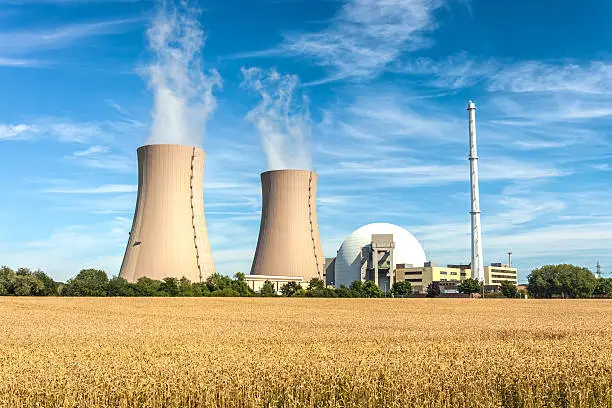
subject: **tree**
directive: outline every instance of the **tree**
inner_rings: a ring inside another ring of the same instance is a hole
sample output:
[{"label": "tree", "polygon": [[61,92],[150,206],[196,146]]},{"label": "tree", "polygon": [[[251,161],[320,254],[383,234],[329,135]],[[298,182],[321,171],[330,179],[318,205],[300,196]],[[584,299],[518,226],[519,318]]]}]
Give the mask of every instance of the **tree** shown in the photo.
[{"label": "tree", "polygon": [[318,278],[312,278],[309,282],[309,284],[307,290],[312,291],[316,290],[325,289],[325,282],[322,280]]},{"label": "tree", "polygon": [[597,279],[593,273],[586,268],[576,266],[568,264],[560,264],[558,265],[546,265],[533,270],[528,277],[528,290],[531,295],[537,298],[551,298],[555,296],[575,298],[591,297],[598,284]]},{"label": "tree", "polygon": [[54,296],[59,295],[59,284],[41,270],[36,270],[32,275],[43,283],[43,289],[38,294],[42,296]]},{"label": "tree", "polygon": [[201,290],[201,286],[196,284],[192,284],[186,277],[182,277],[178,282],[178,296],[189,297],[202,296]]},{"label": "tree", "polygon": [[595,295],[611,296],[612,294],[612,278],[601,278],[597,280],[597,284],[595,289],[594,292]]},{"label": "tree", "polygon": [[410,282],[406,281],[402,281],[400,282],[396,282],[393,284],[391,292],[395,295],[403,296],[410,295],[412,292],[412,286]]},{"label": "tree", "polygon": [[378,298],[383,297],[384,293],[383,292],[374,282],[375,281],[366,281],[363,285],[363,291],[366,297],[371,298]]},{"label": "tree", "polygon": [[233,282],[231,278],[227,276],[214,273],[206,279],[206,285],[211,293],[212,295],[216,291],[222,290],[227,288],[231,290]]},{"label": "tree", "polygon": [[458,289],[459,293],[472,294],[476,293],[480,293],[482,290],[482,282],[479,281],[473,278],[468,278],[464,280],[458,285]]},{"label": "tree", "polygon": [[0,296],[4,296],[8,295],[13,294],[13,286],[15,281],[16,275],[14,271],[10,268],[6,266],[2,266],[0,269]]},{"label": "tree", "polygon": [[16,275],[13,287],[14,294],[18,296],[25,296],[36,295],[40,294],[44,290],[44,283],[35,277],[31,274],[20,274]]},{"label": "tree", "polygon": [[169,296],[177,296],[179,293],[179,279],[172,277],[166,277],[159,286],[158,291]]},{"label": "tree", "polygon": [[276,290],[273,283],[268,280],[266,280],[260,290],[260,294],[265,297],[272,297],[277,295]]},{"label": "tree", "polygon": [[106,296],[108,292],[108,277],[104,271],[95,269],[82,269],[75,278],[69,280],[62,289],[62,295],[67,296]]},{"label": "tree", "polygon": [[302,288],[300,284],[294,281],[292,281],[282,285],[280,290],[283,296],[287,296],[288,297],[292,296]]},{"label": "tree", "polygon": [[136,292],[133,286],[126,279],[117,276],[110,279],[108,286],[108,296],[135,296]]},{"label": "tree", "polygon": [[363,286],[364,286],[363,282],[360,280],[355,280],[349,285],[349,289],[351,292],[352,297],[359,298],[367,297],[366,296]]},{"label": "tree", "polygon": [[336,294],[334,290],[326,287],[324,281],[318,278],[312,278],[309,282],[309,284],[305,294],[305,296],[310,297],[336,297]]},{"label": "tree", "polygon": [[500,289],[503,295],[508,298],[514,298],[518,295],[517,289],[515,285],[508,281],[503,281],[502,280]]},{"label": "tree", "polygon": [[440,295],[441,294],[441,290],[439,284],[439,283],[434,281],[429,284],[427,288],[427,297],[435,297]]},{"label": "tree", "polygon": [[340,285],[340,287],[335,290],[335,293],[337,297],[344,298],[349,298],[353,297],[353,295],[350,289],[344,285]]},{"label": "tree", "polygon": [[241,272],[237,272],[234,276],[234,279],[232,283],[232,289],[237,292],[241,296],[252,296],[254,292],[248,285],[246,281],[245,274]]},{"label": "tree", "polygon": [[162,282],[146,277],[140,277],[134,286],[135,295],[139,296],[150,297],[158,295],[158,289],[161,283]]}]

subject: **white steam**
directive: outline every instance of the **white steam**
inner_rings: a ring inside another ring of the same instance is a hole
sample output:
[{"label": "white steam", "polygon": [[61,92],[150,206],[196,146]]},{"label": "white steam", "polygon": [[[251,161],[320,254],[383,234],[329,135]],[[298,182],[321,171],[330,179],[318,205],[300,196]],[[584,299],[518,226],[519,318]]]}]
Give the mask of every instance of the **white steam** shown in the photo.
[{"label": "white steam", "polygon": [[246,118],[255,126],[260,135],[262,147],[267,156],[268,162],[268,170],[289,169],[311,169],[311,160],[309,150],[307,146],[311,131],[311,121],[308,106],[308,100],[305,96],[294,101],[294,95],[299,84],[299,78],[294,75],[281,75],[274,69],[267,71],[255,67],[246,69],[242,67],[243,81],[243,86],[258,93],[262,99],[261,103],[247,114]]},{"label": "white steam", "polygon": [[201,69],[201,53],[205,40],[205,34],[198,20],[199,11],[190,7],[187,1],[174,2],[170,1],[158,2],[158,10],[147,32],[149,50],[153,56],[152,61],[146,68],[147,83],[153,92],[154,101],[152,130],[147,143],[154,144],[167,143],[198,146],[202,144],[205,133],[205,126],[209,116],[216,109],[216,100],[213,94],[213,88],[222,84],[217,70],[211,70],[206,75]]}]

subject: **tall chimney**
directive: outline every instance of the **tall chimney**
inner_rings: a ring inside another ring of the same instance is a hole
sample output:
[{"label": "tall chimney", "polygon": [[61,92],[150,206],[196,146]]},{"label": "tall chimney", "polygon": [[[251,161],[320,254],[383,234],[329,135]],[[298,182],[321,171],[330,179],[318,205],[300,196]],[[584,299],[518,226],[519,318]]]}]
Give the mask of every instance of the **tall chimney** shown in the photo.
[{"label": "tall chimney", "polygon": [[471,264],[472,278],[476,279],[484,283],[484,271],[482,251],[482,245],[479,198],[478,163],[475,115],[476,105],[470,100],[467,106],[469,122],[470,152],[469,156],[470,168],[471,200]]},{"label": "tall chimney", "polygon": [[205,153],[201,148],[171,144],[144,145],[138,149],[138,194],[133,224],[119,275],[132,283],[143,277],[160,280],[169,277],[180,278],[185,277],[193,282],[203,281],[215,271],[205,220],[203,198],[203,174]]},{"label": "tall chimney", "polygon": [[275,170],[261,173],[262,191],[262,212],[259,236],[251,271],[252,275],[265,275],[302,277],[305,282],[313,278],[325,279],[324,274],[325,261],[320,241],[316,212],[317,174],[311,171],[301,170]]}]

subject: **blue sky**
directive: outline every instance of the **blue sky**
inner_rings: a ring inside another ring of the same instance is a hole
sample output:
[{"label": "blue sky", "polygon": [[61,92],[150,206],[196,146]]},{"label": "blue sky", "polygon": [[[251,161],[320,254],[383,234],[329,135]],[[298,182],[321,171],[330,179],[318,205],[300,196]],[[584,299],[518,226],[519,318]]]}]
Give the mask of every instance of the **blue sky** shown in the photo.
[{"label": "blue sky", "polygon": [[[568,262],[593,267],[599,259],[605,272],[612,272],[612,59],[610,55],[612,3],[598,0],[572,1],[403,0],[233,1],[196,3],[206,41],[192,56],[188,77],[195,71],[209,97],[203,99],[202,133],[195,136],[207,151],[205,175],[205,207],[215,263],[220,273],[248,272],[257,239],[261,204],[259,173],[268,169],[269,144],[289,139],[295,149],[284,153],[289,163],[298,151],[319,175],[319,223],[325,256],[333,256],[344,238],[355,228],[370,222],[391,222],[404,226],[422,242],[428,257],[439,264],[469,262],[469,186],[466,102],[476,101],[480,164],[484,257],[487,263],[506,260],[510,250],[523,282],[531,269],[542,264]],[[74,275],[83,267],[98,267],[117,275],[131,224],[137,181],[136,148],[151,138],[152,116],[165,110],[154,104],[154,91],[148,71],[156,57],[148,45],[147,29],[156,16],[156,2],[144,1],[46,0],[0,0],[0,189],[0,264],[43,268],[60,281]]]}]

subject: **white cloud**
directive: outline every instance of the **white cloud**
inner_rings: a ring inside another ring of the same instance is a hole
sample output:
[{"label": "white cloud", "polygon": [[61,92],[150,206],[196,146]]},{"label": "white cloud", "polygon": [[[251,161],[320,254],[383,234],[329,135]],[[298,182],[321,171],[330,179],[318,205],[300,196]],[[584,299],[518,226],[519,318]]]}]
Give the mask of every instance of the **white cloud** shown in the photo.
[{"label": "white cloud", "polygon": [[429,47],[433,41],[427,34],[436,28],[434,13],[443,6],[444,0],[347,0],[342,6],[327,28],[313,33],[294,33],[286,34],[284,43],[277,49],[260,52],[241,54],[240,58],[275,55],[300,56],[328,69],[330,73],[329,77],[310,83],[321,84],[345,78],[369,78],[377,76],[404,52],[417,50]]},{"label": "white cloud", "polygon": [[76,275],[80,269],[90,267],[104,269],[110,275],[117,275],[121,264],[122,254],[127,242],[131,220],[119,216],[109,221],[98,224],[65,226],[54,230],[48,237],[23,243],[7,242],[0,242],[0,257],[2,263],[16,267],[22,266],[34,269],[40,268],[51,274],[56,280],[65,280]]},{"label": "white cloud", "polygon": [[593,61],[581,64],[573,63],[547,63],[539,61],[528,61],[513,64],[501,70],[491,78],[489,89],[493,91],[503,91],[519,93],[548,92],[570,92],[590,94],[612,94],[612,65],[602,61]]},{"label": "white cloud", "polygon": [[0,56],[0,66],[7,67],[33,67],[43,65],[40,61],[32,59],[14,58],[8,57],[4,57]]},{"label": "white cloud", "polygon": [[143,20],[140,18],[127,18],[125,19],[119,19],[86,23],[78,23],[68,24],[51,28],[42,28],[38,27],[16,31],[6,31],[0,32],[0,47],[5,54],[22,54],[37,51],[63,48],[89,38],[97,36],[122,33],[134,28],[135,24]]},{"label": "white cloud", "polygon": [[103,194],[126,193],[137,192],[137,185],[111,184],[107,184],[96,187],[84,188],[49,188],[42,191],[46,193],[69,194]]},{"label": "white cloud", "polygon": [[106,153],[110,149],[106,146],[94,145],[84,150],[75,152],[74,151],[73,156],[78,157],[89,156],[101,153]]}]

